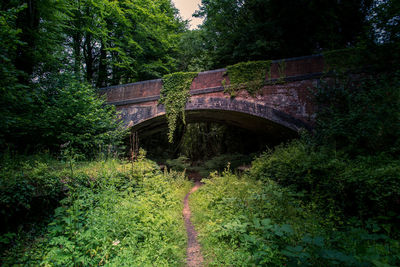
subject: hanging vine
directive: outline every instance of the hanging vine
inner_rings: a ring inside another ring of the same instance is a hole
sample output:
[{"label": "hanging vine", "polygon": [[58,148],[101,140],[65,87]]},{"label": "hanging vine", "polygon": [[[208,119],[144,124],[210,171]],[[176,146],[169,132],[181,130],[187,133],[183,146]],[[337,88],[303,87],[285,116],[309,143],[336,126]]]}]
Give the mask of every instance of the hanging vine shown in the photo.
[{"label": "hanging vine", "polygon": [[227,72],[226,72],[229,76],[230,81],[230,85],[226,85],[226,81],[224,79],[222,83],[225,89],[225,92],[230,94],[232,97],[236,97],[237,92],[243,89],[247,90],[251,95],[255,95],[262,87],[264,83],[267,73],[270,75],[271,61],[251,61],[247,62],[244,62],[233,65],[227,66]]},{"label": "hanging vine", "polygon": [[190,97],[189,92],[192,81],[197,76],[198,72],[179,72],[171,74],[165,75],[162,79],[163,83],[163,87],[161,90],[159,103],[164,105],[165,107],[168,124],[169,131],[168,132],[168,140],[172,144],[174,131],[175,131],[178,118],[181,116],[183,123],[185,123],[185,107],[187,100]]}]

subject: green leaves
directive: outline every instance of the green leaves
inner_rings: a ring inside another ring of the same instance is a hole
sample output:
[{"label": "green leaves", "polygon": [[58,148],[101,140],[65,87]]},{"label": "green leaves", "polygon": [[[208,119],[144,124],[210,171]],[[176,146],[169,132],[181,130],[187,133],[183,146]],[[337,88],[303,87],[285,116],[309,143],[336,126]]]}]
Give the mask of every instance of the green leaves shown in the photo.
[{"label": "green leaves", "polygon": [[[205,36],[204,41],[207,53],[211,56],[214,67],[220,67],[237,62],[256,60],[274,59],[308,55],[327,49],[338,49],[352,46],[364,32],[364,28],[369,24],[365,16],[375,12],[369,12],[373,1],[366,1],[356,0],[344,2],[323,2],[314,0],[310,1],[248,0],[228,0],[222,1],[210,0],[203,1],[196,15],[205,19],[201,29]],[[397,10],[395,4],[391,4],[392,10]],[[386,24],[382,29],[389,29]],[[392,19],[395,12],[392,11]],[[368,34],[373,34],[372,30]]]},{"label": "green leaves", "polygon": [[[296,230],[290,225],[281,222],[281,215],[285,212],[291,215],[291,208],[286,208],[281,198],[277,202],[270,194],[276,192],[282,193],[278,187],[274,186],[268,189],[262,187],[262,185],[245,176],[240,178],[226,171],[221,175],[214,174],[210,180],[203,180],[206,184],[192,195],[191,200],[195,226],[199,233],[202,246],[206,255],[209,253],[212,264],[219,265],[244,265],[248,266],[255,265],[281,266],[283,262],[280,258],[279,251],[280,243],[293,236]],[[289,220],[287,215],[283,220]]]},{"label": "green leaves", "polygon": [[176,63],[174,59],[179,33],[183,31],[184,26],[177,18],[171,2],[167,0],[152,1],[144,0],[111,1],[107,0],[97,1],[70,1],[69,24],[67,33],[69,37],[67,44],[74,52],[71,59],[75,65],[75,74],[80,76],[82,70],[88,82],[99,87],[156,78],[175,70]]},{"label": "green leaves", "polygon": [[76,0],[47,0],[29,1],[19,0],[1,4],[0,23],[0,116],[0,150],[10,145],[11,149],[30,151],[44,149],[58,150],[59,146],[69,141],[82,152],[88,155],[95,147],[114,152],[123,134],[119,125],[114,121],[115,113],[111,107],[104,107],[104,102],[95,99],[96,94],[89,85],[99,87],[159,77],[176,69],[176,48],[180,33],[184,30],[184,25],[176,16],[176,11],[169,0],[160,0],[156,1],[144,0],[108,1]]},{"label": "green leaves", "polygon": [[[184,174],[173,172],[161,173],[155,163],[140,157],[134,164],[117,160],[113,160],[78,163],[74,166],[74,177],[69,176],[69,164],[55,161],[47,162],[47,173],[41,164],[35,165],[31,172],[25,172],[29,183],[33,174],[50,177],[68,186],[68,191],[63,193],[64,200],[48,198],[56,205],[60,206],[54,210],[54,216],[42,235],[26,247],[23,239],[19,241],[21,248],[13,250],[2,256],[2,263],[9,265],[15,264],[36,265],[112,265],[119,266],[123,265],[142,266],[154,265],[163,266],[180,266],[184,264],[186,247],[186,234],[181,214],[183,207],[182,200],[191,187],[191,183],[185,179]],[[6,243],[10,234],[0,236],[0,246]],[[1,197],[5,195],[6,183],[1,183]],[[4,212],[4,202],[1,198],[0,207]],[[46,207],[50,213],[54,208]],[[41,184],[35,189],[41,189]],[[57,189],[60,195],[62,189]],[[48,184],[53,180],[47,179]],[[2,180],[8,178],[1,176]]]},{"label": "green leaves", "polygon": [[233,97],[241,90],[243,89],[250,93],[253,96],[262,88],[266,79],[268,74],[270,73],[271,61],[251,61],[247,62],[244,62],[233,65],[227,66],[227,73],[229,76],[230,83],[228,86],[223,84],[225,88],[225,92],[229,93]]},{"label": "green leaves", "polygon": [[23,119],[24,118],[20,118],[21,107],[19,106],[26,105],[28,109],[30,106],[28,99],[29,95],[26,95],[25,88],[27,88],[18,81],[18,77],[23,74],[14,64],[17,53],[18,46],[25,45],[21,40],[21,29],[18,29],[17,24],[17,16],[26,8],[26,4],[20,6],[0,11],[0,96],[0,149],[5,147],[10,135],[15,133],[9,133],[16,130]]},{"label": "green leaves", "polygon": [[168,119],[168,129],[169,127],[168,139],[171,144],[173,140],[174,131],[175,131],[178,118],[182,119],[183,123],[185,123],[185,107],[187,100],[190,96],[189,92],[193,79],[199,74],[196,72],[177,72],[179,73],[168,74],[163,77],[163,87],[160,93],[161,97],[160,98],[159,103],[165,106],[167,121]]},{"label": "green leaves", "polygon": [[[173,173],[163,175],[155,169],[153,163],[143,159],[135,163],[134,170],[125,169],[127,173],[134,173],[136,177],[131,177],[138,183],[131,192],[118,189],[120,183],[111,183],[96,192],[81,190],[74,198],[70,198],[69,208],[55,220],[54,227],[62,226],[64,230],[55,235],[50,234],[43,264],[52,262],[70,264],[78,260],[90,265],[101,264],[122,265],[120,264],[139,265],[157,264],[164,265],[181,265],[184,260],[185,233],[181,216],[182,205],[181,200],[189,187],[189,182],[183,180],[184,177]],[[87,205],[87,199],[92,200],[92,204]],[[82,223],[80,227],[76,227],[78,221]],[[124,183],[131,183],[129,179]],[[122,168],[119,164],[116,168]],[[128,163],[124,168],[129,167]]]},{"label": "green leaves", "polygon": [[360,156],[356,159],[352,159],[342,152],[322,147],[318,148],[307,145],[304,141],[294,141],[288,144],[276,147],[274,151],[268,151],[254,161],[250,174],[255,178],[264,181],[273,180],[284,186],[289,186],[297,192],[306,193],[297,195],[302,199],[311,200],[321,204],[321,209],[328,213],[332,212],[348,216],[357,216],[365,218],[383,216],[391,212],[398,213],[395,203],[396,199],[400,194],[399,173],[399,161],[386,154],[371,156]]},{"label": "green leaves", "polygon": [[316,98],[320,108],[317,114],[317,125],[316,138],[319,144],[331,146],[345,151],[351,155],[367,154],[372,155],[382,152],[394,154],[399,153],[400,149],[400,141],[399,137],[400,127],[400,73],[397,71],[384,74],[376,74],[356,79],[350,77],[336,78],[333,83],[328,84],[324,83],[317,89]]},{"label": "green leaves", "polygon": [[72,147],[78,151],[75,152],[91,157],[98,153],[109,151],[108,153],[117,152],[123,135],[125,130],[119,121],[118,123],[114,106],[105,105],[104,99],[100,98],[91,86],[82,83],[66,75],[59,75],[48,81],[50,84],[42,83],[40,88],[42,105],[42,112],[36,115],[35,121],[33,125],[35,130],[43,136],[36,141],[48,147],[58,150],[60,145],[69,143],[69,147]]},{"label": "green leaves", "polygon": [[[391,239],[383,233],[376,221],[370,220],[362,227],[363,222],[356,219],[352,221],[338,222],[323,211],[329,200],[315,203],[307,200],[307,205],[297,199],[299,195],[286,188],[281,187],[269,179],[268,172],[262,172],[259,165],[282,156],[282,151],[278,150],[268,158],[264,156],[253,163],[253,168],[248,175],[238,177],[228,172],[213,175],[211,179],[203,180],[206,184],[191,196],[191,204],[195,227],[199,234],[201,244],[203,248],[203,253],[212,265],[243,265],[250,266],[254,265],[279,266],[333,266],[337,265],[352,266],[369,266],[383,264],[395,266],[399,264],[400,243],[393,235]],[[281,175],[288,171],[288,179],[292,179],[296,169],[302,170],[302,161],[290,161],[289,155],[296,151],[291,150],[286,156],[288,161],[283,162],[275,161],[271,164],[278,169],[282,169],[282,173],[275,179],[282,179]],[[360,177],[357,181],[358,188],[351,193],[358,195],[364,183]],[[338,180],[332,179],[331,183],[324,190],[334,190]],[[323,190],[316,185],[314,195],[324,197],[322,192],[316,190]],[[257,173],[263,178],[261,183],[253,179]],[[270,169],[271,175],[276,175],[275,169]],[[371,209],[371,200],[361,201],[369,204]],[[351,205],[361,207],[358,203],[352,202]],[[366,164],[359,168],[366,169]],[[303,161],[309,160],[305,156]],[[315,172],[318,168],[310,170]]]}]

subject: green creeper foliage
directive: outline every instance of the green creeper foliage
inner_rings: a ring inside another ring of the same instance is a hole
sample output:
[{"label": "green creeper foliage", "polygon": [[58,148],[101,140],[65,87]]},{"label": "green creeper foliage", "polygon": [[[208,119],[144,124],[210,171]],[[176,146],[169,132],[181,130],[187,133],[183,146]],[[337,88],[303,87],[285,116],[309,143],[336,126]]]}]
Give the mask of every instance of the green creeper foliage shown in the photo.
[{"label": "green creeper foliage", "polygon": [[175,131],[178,118],[181,116],[183,123],[185,123],[185,107],[189,94],[190,87],[193,80],[198,74],[197,72],[177,72],[179,73],[168,74],[163,77],[163,87],[160,94],[161,96],[159,102],[165,106],[167,121],[168,119],[168,129],[169,127],[168,139],[171,144],[173,140],[174,131]]},{"label": "green creeper foliage", "polygon": [[286,72],[286,64],[285,60],[282,60],[277,63],[278,67],[278,73],[279,77],[277,83],[284,83],[285,81],[286,75],[285,70]]},{"label": "green creeper foliage", "polygon": [[229,75],[230,85],[223,84],[225,88],[225,92],[229,93],[233,98],[237,93],[237,92],[243,89],[247,90],[251,95],[255,95],[258,91],[264,84],[267,75],[270,71],[271,61],[250,61],[246,62],[238,63],[234,65],[227,66],[227,74]]}]

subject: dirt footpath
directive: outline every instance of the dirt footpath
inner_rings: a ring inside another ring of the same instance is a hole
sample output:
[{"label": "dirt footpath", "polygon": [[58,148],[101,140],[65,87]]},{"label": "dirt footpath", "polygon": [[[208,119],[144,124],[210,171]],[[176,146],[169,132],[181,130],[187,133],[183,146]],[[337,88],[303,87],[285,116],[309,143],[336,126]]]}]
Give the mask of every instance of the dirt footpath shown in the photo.
[{"label": "dirt footpath", "polygon": [[196,181],[194,186],[189,193],[185,196],[184,200],[184,204],[183,215],[188,237],[187,258],[187,266],[191,267],[198,266],[202,266],[203,262],[203,258],[201,253],[200,246],[197,240],[197,234],[192,223],[190,219],[191,215],[189,204],[189,196],[194,192],[202,185],[200,181]]}]

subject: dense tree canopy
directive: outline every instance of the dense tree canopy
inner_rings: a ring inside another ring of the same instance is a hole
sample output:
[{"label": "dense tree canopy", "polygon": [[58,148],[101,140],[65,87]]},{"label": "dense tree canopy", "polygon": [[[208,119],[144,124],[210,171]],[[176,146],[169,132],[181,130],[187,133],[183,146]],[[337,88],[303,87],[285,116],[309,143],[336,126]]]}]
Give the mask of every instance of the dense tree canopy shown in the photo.
[{"label": "dense tree canopy", "polygon": [[197,16],[206,18],[202,27],[207,36],[207,49],[211,55],[215,66],[221,66],[247,60],[272,59],[306,55],[318,52],[322,50],[342,48],[354,44],[366,25],[366,17],[372,2],[371,0],[332,1],[252,0],[203,0]]},{"label": "dense tree canopy", "polygon": [[177,69],[177,59],[179,39],[187,24],[181,20],[170,0],[128,0],[120,1],[58,0],[6,0],[0,4],[0,18],[1,58],[0,83],[2,96],[0,101],[0,147],[30,147],[53,148],[68,141],[74,141],[78,147],[87,147],[103,140],[104,134],[117,126],[109,123],[116,118],[111,111],[101,108],[103,104],[95,100],[95,92],[90,86],[100,87],[160,77]]},{"label": "dense tree canopy", "polygon": [[143,0],[108,1],[68,0],[59,1],[49,0],[31,1],[27,0],[18,1],[4,1],[0,7],[4,11],[20,8],[16,16],[15,29],[19,29],[20,33],[19,37],[23,44],[17,46],[17,55],[14,59],[16,68],[28,75],[42,75],[47,71],[59,68],[66,69],[70,68],[74,70],[76,76],[83,76],[91,84],[100,86],[140,80],[157,77],[175,70],[176,60],[174,59],[177,52],[178,34],[183,31],[185,25],[179,18],[176,10],[169,0],[159,0],[155,1]]},{"label": "dense tree canopy", "polygon": [[68,27],[66,33],[68,49],[72,51],[71,63],[73,62],[76,73],[83,74],[88,82],[100,86],[130,82],[158,77],[175,70],[176,61],[174,58],[177,51],[178,34],[184,30],[184,23],[177,18],[177,11],[172,5],[170,0],[164,0],[152,1],[148,0],[102,1],[86,1],[69,1]]}]

